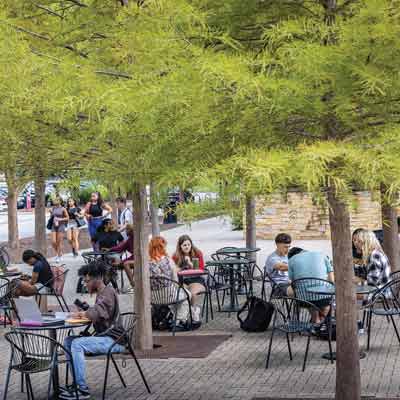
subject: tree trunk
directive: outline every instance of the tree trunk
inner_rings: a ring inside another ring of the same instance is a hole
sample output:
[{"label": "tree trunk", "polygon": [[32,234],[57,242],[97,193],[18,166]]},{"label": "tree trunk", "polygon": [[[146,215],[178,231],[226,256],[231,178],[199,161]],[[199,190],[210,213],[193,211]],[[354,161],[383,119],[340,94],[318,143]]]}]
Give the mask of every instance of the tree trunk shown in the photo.
[{"label": "tree trunk", "polygon": [[381,204],[382,218],[383,240],[383,248],[389,260],[391,267],[392,271],[397,271],[400,267],[400,247],[398,235],[399,232],[397,218],[397,212],[396,208],[391,205],[395,203],[393,198],[387,198],[386,191],[387,193],[387,187],[382,184],[381,187]]},{"label": "tree trunk", "polygon": [[150,300],[151,296],[148,263],[148,233],[146,230],[146,220],[147,210],[146,201],[147,197],[146,192],[146,187],[135,182],[133,193],[134,223],[134,246],[135,262],[134,275],[135,287],[134,308],[138,319],[135,331],[135,346],[141,350],[149,350],[153,348],[153,343],[151,317],[151,311]]},{"label": "tree trunk", "polygon": [[359,346],[357,332],[357,315],[356,298],[353,281],[352,255],[350,221],[350,217],[347,205],[344,201],[338,198],[334,187],[330,187],[328,191],[329,213],[329,220],[330,224],[333,255],[333,263],[335,270],[336,294],[336,322],[337,326],[336,341],[336,400],[360,400],[361,396],[360,367],[359,356]]},{"label": "tree trunk", "polygon": [[5,173],[7,184],[8,193],[7,197],[8,215],[8,247],[11,249],[19,249],[19,239],[18,220],[17,205],[18,193],[18,189],[16,181],[16,177],[14,172],[10,171]]},{"label": "tree trunk", "polygon": [[158,214],[158,207],[154,204],[156,191],[155,186],[152,182],[150,185],[150,210],[151,218],[152,236],[159,236],[160,234],[160,226]]},{"label": "tree trunk", "polygon": [[[246,196],[246,248],[256,248],[256,202],[254,197],[250,196]],[[255,253],[250,253],[252,257],[255,257]]]},{"label": "tree trunk", "polygon": [[45,180],[43,176],[38,176],[35,180],[35,227],[34,248],[45,256],[47,255],[46,230],[46,215],[45,192]]}]

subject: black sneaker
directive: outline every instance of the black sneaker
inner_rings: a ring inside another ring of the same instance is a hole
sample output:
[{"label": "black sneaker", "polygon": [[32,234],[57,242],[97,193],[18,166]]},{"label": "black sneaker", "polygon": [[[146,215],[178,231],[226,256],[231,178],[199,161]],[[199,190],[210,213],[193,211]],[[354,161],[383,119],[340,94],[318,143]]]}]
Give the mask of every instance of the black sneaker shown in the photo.
[{"label": "black sneaker", "polygon": [[[74,390],[72,389],[68,390],[64,389],[62,389],[59,395],[59,399],[68,400],[76,400],[76,394]],[[79,400],[83,400],[90,399],[90,394],[88,390],[82,389],[78,389],[78,394]]]}]

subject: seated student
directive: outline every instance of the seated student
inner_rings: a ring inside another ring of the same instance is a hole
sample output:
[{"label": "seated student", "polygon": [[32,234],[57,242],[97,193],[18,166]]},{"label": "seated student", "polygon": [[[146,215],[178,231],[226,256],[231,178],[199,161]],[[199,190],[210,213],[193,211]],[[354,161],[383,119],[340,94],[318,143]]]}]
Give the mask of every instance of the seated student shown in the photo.
[{"label": "seated student", "polygon": [[[175,272],[171,264],[170,258],[168,256],[166,248],[167,244],[166,240],[160,236],[155,236],[150,240],[149,247],[149,268],[151,277],[161,277],[176,280]],[[186,324],[189,312],[189,307],[187,302],[181,302],[174,311],[176,312],[177,330],[186,330]],[[161,287],[157,281],[151,281],[151,291],[161,290],[166,286]],[[185,293],[181,290],[179,290],[179,298],[181,299],[186,297]]]},{"label": "seated student", "polygon": [[110,219],[105,219],[102,224],[97,231],[93,239],[97,246],[99,250],[104,251],[108,251],[113,247],[117,245],[124,240],[122,235],[116,228],[114,222]]},{"label": "seated student", "polygon": [[[83,277],[87,288],[90,294],[96,294],[96,299],[95,304],[85,311],[75,312],[71,314],[71,318],[84,319],[88,319],[92,322],[95,332],[94,336],[69,336],[64,341],[65,347],[71,352],[76,382],[78,389],[79,399],[90,399],[89,389],[86,382],[86,369],[85,354],[107,354],[110,347],[114,344],[114,340],[119,337],[118,328],[116,325],[119,315],[119,306],[118,295],[111,285],[105,285],[103,281],[103,277],[105,273],[104,264],[98,261],[95,261],[81,267],[78,273]],[[67,389],[62,389],[59,399],[75,399],[75,392]],[[124,345],[116,344],[113,349],[113,352],[120,353],[124,351]],[[116,329],[112,329],[113,324]]]},{"label": "seated student", "polygon": [[[133,243],[134,238],[133,225],[129,224],[125,226],[126,228],[127,239],[115,246],[110,249],[111,252],[119,252],[117,253],[127,252],[131,254],[122,261],[122,265],[128,277],[131,286],[126,293],[133,293],[134,279],[132,270],[134,267],[134,241]],[[113,265],[120,264],[116,259]]]},{"label": "seated student", "polygon": [[[317,251],[308,251],[295,247],[288,252],[288,273],[290,281],[303,278],[317,278],[327,280],[333,283],[334,281],[334,276],[333,267],[328,257],[322,253]],[[329,313],[329,307],[330,299],[320,299],[322,300],[312,301],[321,311],[320,313],[312,313],[312,319],[314,323],[318,324],[322,322]],[[293,290],[291,287],[287,290],[290,295],[294,295]]]},{"label": "seated student", "polygon": [[[193,245],[191,238],[187,235],[182,235],[178,240],[176,250],[172,257],[172,258],[178,269],[178,271],[186,269],[194,269],[193,259],[198,259],[198,269],[204,270],[205,265],[203,255],[201,251]],[[183,278],[183,282],[191,294],[191,300],[193,321],[199,323],[201,318],[201,309],[199,303],[199,294],[205,291],[205,284],[204,279],[200,276],[196,277]]]},{"label": "seated student", "polygon": [[365,277],[369,285],[374,285],[380,287],[389,282],[391,269],[389,261],[382,248],[374,232],[366,230],[358,232],[355,239],[355,246],[357,247],[358,251],[362,253],[362,264],[365,269],[366,273]]},{"label": "seated student", "polygon": [[16,297],[23,296],[35,296],[40,288],[45,287],[51,288],[53,275],[51,268],[45,257],[41,254],[32,250],[25,250],[22,256],[23,262],[33,267],[31,278],[23,276],[19,279],[13,280],[14,290],[14,294]]},{"label": "seated student", "polygon": [[276,236],[275,240],[276,246],[276,250],[268,256],[265,265],[265,270],[269,275],[273,281],[274,287],[274,294],[280,296],[287,296],[287,291],[290,284],[288,274],[288,253],[290,248],[291,242],[291,236],[285,233],[281,233]]}]

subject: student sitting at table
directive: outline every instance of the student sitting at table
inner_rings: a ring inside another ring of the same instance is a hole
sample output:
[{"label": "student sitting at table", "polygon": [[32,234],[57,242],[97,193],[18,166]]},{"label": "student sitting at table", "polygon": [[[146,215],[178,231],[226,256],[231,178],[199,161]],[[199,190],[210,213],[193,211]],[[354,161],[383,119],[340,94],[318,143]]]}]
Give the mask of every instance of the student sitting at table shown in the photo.
[{"label": "student sitting at table", "polygon": [[25,250],[22,256],[23,262],[33,267],[32,273],[31,277],[22,274],[21,278],[13,280],[14,290],[13,295],[17,297],[22,296],[34,296],[38,294],[38,288],[42,291],[46,290],[46,288],[51,288],[52,284],[53,274],[50,266],[47,260],[42,254],[33,250]]},{"label": "student sitting at table", "polygon": [[[203,255],[201,251],[193,245],[192,239],[187,235],[181,235],[178,239],[176,250],[172,257],[173,260],[176,265],[178,272],[187,269],[197,269],[204,270],[205,264]],[[187,287],[191,294],[191,300],[193,320],[195,322],[199,322],[201,318],[201,309],[199,303],[199,294],[205,292],[205,284],[204,279],[200,276],[195,277],[186,277],[182,280],[186,288]],[[194,265],[195,260],[198,260],[195,262],[199,265]]]},{"label": "student sitting at table", "polygon": [[389,261],[373,231],[363,230],[358,232],[355,239],[355,245],[358,251],[362,253],[362,264],[365,268],[366,272],[366,279],[368,284],[380,287],[389,282],[391,269]]},{"label": "student sitting at table", "polygon": [[119,253],[128,252],[130,255],[126,258],[120,262],[116,260],[114,261],[114,265],[120,264],[124,269],[129,280],[131,286],[126,293],[133,293],[134,283],[134,277],[132,271],[134,267],[134,232],[133,225],[127,223],[125,230],[127,235],[127,239],[115,246],[110,249],[111,252],[115,252]]},{"label": "student sitting at table", "polygon": [[[333,267],[329,258],[321,252],[315,251],[307,251],[297,247],[294,247],[288,251],[288,273],[290,281],[292,282],[298,279],[305,278],[315,278],[327,280],[333,283],[334,281],[334,276]],[[313,303],[320,309],[320,313],[312,313],[312,319],[314,323],[318,324],[322,322],[329,313],[329,306],[331,302],[331,298],[323,298],[319,300],[310,301]],[[294,296],[293,288],[291,286],[288,290],[289,295]]]},{"label": "student sitting at table", "polygon": [[[167,243],[163,237],[159,236],[155,236],[150,240],[149,247],[149,268],[151,277],[158,277],[167,278],[172,280],[176,280],[176,272],[172,266],[166,249]],[[178,304],[176,310],[172,311],[176,312],[177,330],[186,330],[187,321],[189,313],[189,306],[186,301]],[[151,291],[164,290],[156,280],[151,281]],[[176,284],[176,294],[179,295],[179,299],[183,299],[187,296],[183,291],[178,289]],[[190,295],[190,293],[186,291]]]},{"label": "student sitting at table", "polygon": [[95,234],[93,239],[96,244],[98,249],[102,251],[107,251],[122,242],[124,239],[120,232],[116,229],[114,222],[110,219],[105,219],[100,226]]},{"label": "student sitting at table", "polygon": [[[71,318],[90,320],[96,333],[92,336],[69,336],[64,341],[64,345],[70,352],[72,356],[76,384],[78,388],[79,399],[90,399],[90,393],[86,381],[86,367],[85,354],[106,354],[115,341],[120,335],[120,331],[116,325],[119,317],[119,306],[118,295],[111,285],[105,285],[103,279],[105,272],[104,263],[98,261],[94,261],[81,267],[78,272],[79,276],[82,276],[90,294],[96,294],[96,299],[95,304],[85,311],[75,312],[71,314]],[[60,399],[76,399],[75,391],[64,388],[59,396]],[[118,353],[124,352],[124,346],[120,344],[116,344],[111,351]]]},{"label": "student sitting at table", "polygon": [[269,274],[270,278],[274,281],[272,283],[273,285],[274,295],[283,296],[287,296],[287,291],[290,284],[288,274],[288,254],[291,244],[291,239],[290,235],[283,233],[279,233],[275,238],[276,250],[268,256],[265,265],[265,272]]}]

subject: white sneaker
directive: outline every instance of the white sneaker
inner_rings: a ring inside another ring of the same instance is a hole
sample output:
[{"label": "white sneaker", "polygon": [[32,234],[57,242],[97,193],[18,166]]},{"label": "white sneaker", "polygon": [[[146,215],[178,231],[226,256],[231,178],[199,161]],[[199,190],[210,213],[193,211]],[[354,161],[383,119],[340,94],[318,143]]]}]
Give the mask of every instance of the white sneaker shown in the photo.
[{"label": "white sneaker", "polygon": [[57,264],[61,262],[61,258],[58,256],[56,256],[55,259],[55,263],[57,263]]},{"label": "white sneaker", "polygon": [[195,306],[193,307],[192,308],[192,317],[194,322],[199,322],[201,318],[200,319],[201,310],[200,306]]}]

